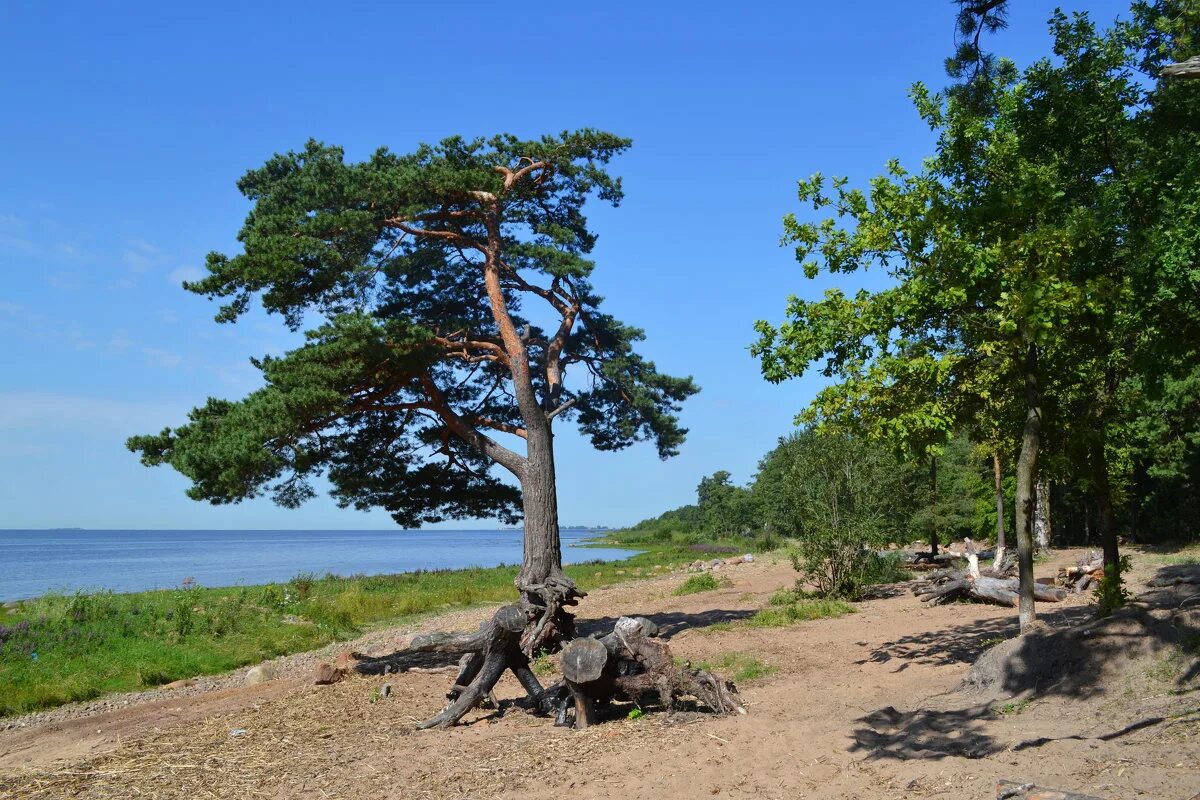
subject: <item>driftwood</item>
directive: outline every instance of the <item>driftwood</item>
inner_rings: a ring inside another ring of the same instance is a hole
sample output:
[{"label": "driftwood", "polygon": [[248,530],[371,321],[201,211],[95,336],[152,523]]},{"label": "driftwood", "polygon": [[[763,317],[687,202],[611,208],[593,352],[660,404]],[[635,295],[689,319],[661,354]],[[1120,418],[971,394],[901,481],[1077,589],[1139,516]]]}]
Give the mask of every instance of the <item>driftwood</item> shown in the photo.
[{"label": "driftwood", "polygon": [[570,707],[574,710],[574,728],[581,729],[597,722],[599,709],[614,699],[637,701],[652,694],[666,711],[675,708],[682,697],[692,697],[716,713],[727,714],[738,713],[744,710],[734,684],[706,671],[693,668],[688,664],[676,665],[668,645],[652,638],[655,631],[646,625],[647,620],[621,617],[611,633],[599,639],[586,638],[574,640],[565,646],[562,657],[563,681],[546,689],[545,696],[555,698],[559,706],[558,722],[565,725]]},{"label": "driftwood", "polygon": [[1105,800],[1096,796],[1067,791],[1049,789],[1038,787],[1031,783],[1020,783],[1001,779],[996,786],[996,794],[997,800]]},{"label": "driftwood", "polygon": [[[995,577],[994,570],[981,571],[978,566],[978,554],[967,553],[968,570],[946,569],[934,571],[925,579],[914,583],[912,590],[923,602],[932,605],[944,604],[960,599],[967,599],[1013,607],[1018,607],[1018,591],[1019,583],[1017,578]],[[1059,602],[1067,596],[1066,590],[1057,587],[1034,583],[1034,599],[1045,602]]]},{"label": "driftwood", "polygon": [[[557,652],[563,641],[574,635],[574,618],[566,609],[585,596],[569,579],[554,577],[544,583],[522,587],[522,598],[518,603],[502,607],[474,633],[454,633],[438,632],[416,637],[407,648],[384,658],[363,658],[357,669],[361,672],[384,672],[443,667],[447,656],[460,656],[456,679],[445,696],[449,703],[440,713],[418,725],[420,729],[452,726],[475,706],[490,702],[494,706],[493,687],[506,670],[511,671],[526,691],[530,704],[545,711],[547,701],[542,687],[530,667],[530,661],[538,652]],[[430,663],[440,657],[441,664]]]}]

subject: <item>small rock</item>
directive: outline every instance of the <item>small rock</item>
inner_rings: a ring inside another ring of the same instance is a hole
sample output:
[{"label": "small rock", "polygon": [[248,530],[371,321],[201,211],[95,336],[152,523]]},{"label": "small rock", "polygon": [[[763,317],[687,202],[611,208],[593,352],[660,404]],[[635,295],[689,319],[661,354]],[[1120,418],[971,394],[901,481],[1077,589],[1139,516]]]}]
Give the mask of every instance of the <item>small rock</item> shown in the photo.
[{"label": "small rock", "polygon": [[724,562],[720,559],[713,559],[709,564],[710,567],[715,568],[722,566]]},{"label": "small rock", "polygon": [[390,683],[386,683],[381,686],[379,690],[379,694],[381,698],[385,698],[389,697],[392,692],[393,688]]},{"label": "small rock", "polygon": [[728,559],[724,562],[726,565],[735,566],[740,565],[744,563],[742,557],[736,557]]},{"label": "small rock", "polygon": [[617,575],[623,575],[625,574],[625,570],[621,569],[619,569],[615,571],[616,576]]},{"label": "small rock", "polygon": [[229,735],[235,737],[240,737],[245,735],[247,731],[243,728],[234,728],[236,729],[231,729]]},{"label": "small rock", "polygon": [[196,679],[181,679],[169,683],[163,686],[164,689],[171,690],[190,687],[196,684]]},{"label": "small rock", "polygon": [[753,554],[747,553],[742,558],[743,562],[748,563],[754,563],[755,559]]},{"label": "small rock", "polygon": [[314,669],[313,680],[314,684],[319,685],[328,685],[338,682],[343,676],[343,672],[327,662],[319,662]]},{"label": "small rock", "polygon": [[247,685],[253,685],[265,682],[275,678],[275,670],[273,666],[265,662],[250,669],[245,675],[244,682]]}]

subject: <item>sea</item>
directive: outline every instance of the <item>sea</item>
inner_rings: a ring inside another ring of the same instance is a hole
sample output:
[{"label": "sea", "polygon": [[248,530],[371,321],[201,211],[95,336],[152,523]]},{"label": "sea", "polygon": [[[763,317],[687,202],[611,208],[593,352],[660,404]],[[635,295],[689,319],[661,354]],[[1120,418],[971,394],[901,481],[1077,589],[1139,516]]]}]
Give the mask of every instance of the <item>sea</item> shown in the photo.
[{"label": "sea", "polygon": [[[522,531],[512,530],[19,530],[0,530],[0,602],[31,598],[51,591],[106,590],[125,592],[178,587],[188,578],[200,586],[234,586],[286,581],[301,573],[348,575],[367,575],[520,563],[522,558]],[[622,559],[636,552],[620,548],[584,546],[587,541],[602,537],[604,532],[591,529],[564,529],[561,533],[564,563]]]}]

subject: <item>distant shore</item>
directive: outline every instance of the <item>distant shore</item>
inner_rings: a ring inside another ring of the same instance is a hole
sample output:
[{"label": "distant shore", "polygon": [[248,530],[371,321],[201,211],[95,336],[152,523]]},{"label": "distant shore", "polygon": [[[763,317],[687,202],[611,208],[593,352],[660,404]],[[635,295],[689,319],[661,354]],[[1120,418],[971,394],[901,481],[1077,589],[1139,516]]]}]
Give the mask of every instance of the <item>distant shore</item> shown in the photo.
[{"label": "distant shore", "polygon": [[[194,530],[0,529],[0,603],[37,597],[47,592],[101,591],[129,592],[178,587],[187,579],[204,586],[253,586],[288,580],[299,574],[372,575],[438,569],[497,566],[519,562],[522,556],[522,533],[518,530]],[[599,558],[611,560],[631,555],[634,549],[615,547],[604,553],[590,540],[611,532],[602,528],[563,528],[563,551],[566,562]]]}]

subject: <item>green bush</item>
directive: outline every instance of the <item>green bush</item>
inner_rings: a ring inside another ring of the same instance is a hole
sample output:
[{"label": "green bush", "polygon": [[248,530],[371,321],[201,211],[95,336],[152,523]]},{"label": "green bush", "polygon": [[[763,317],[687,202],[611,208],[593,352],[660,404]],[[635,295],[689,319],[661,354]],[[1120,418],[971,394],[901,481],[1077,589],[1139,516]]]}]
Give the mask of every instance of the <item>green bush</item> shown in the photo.
[{"label": "green bush", "polygon": [[675,589],[672,594],[676,596],[680,596],[715,590],[721,588],[728,583],[718,580],[710,571],[689,576],[686,581]]}]

